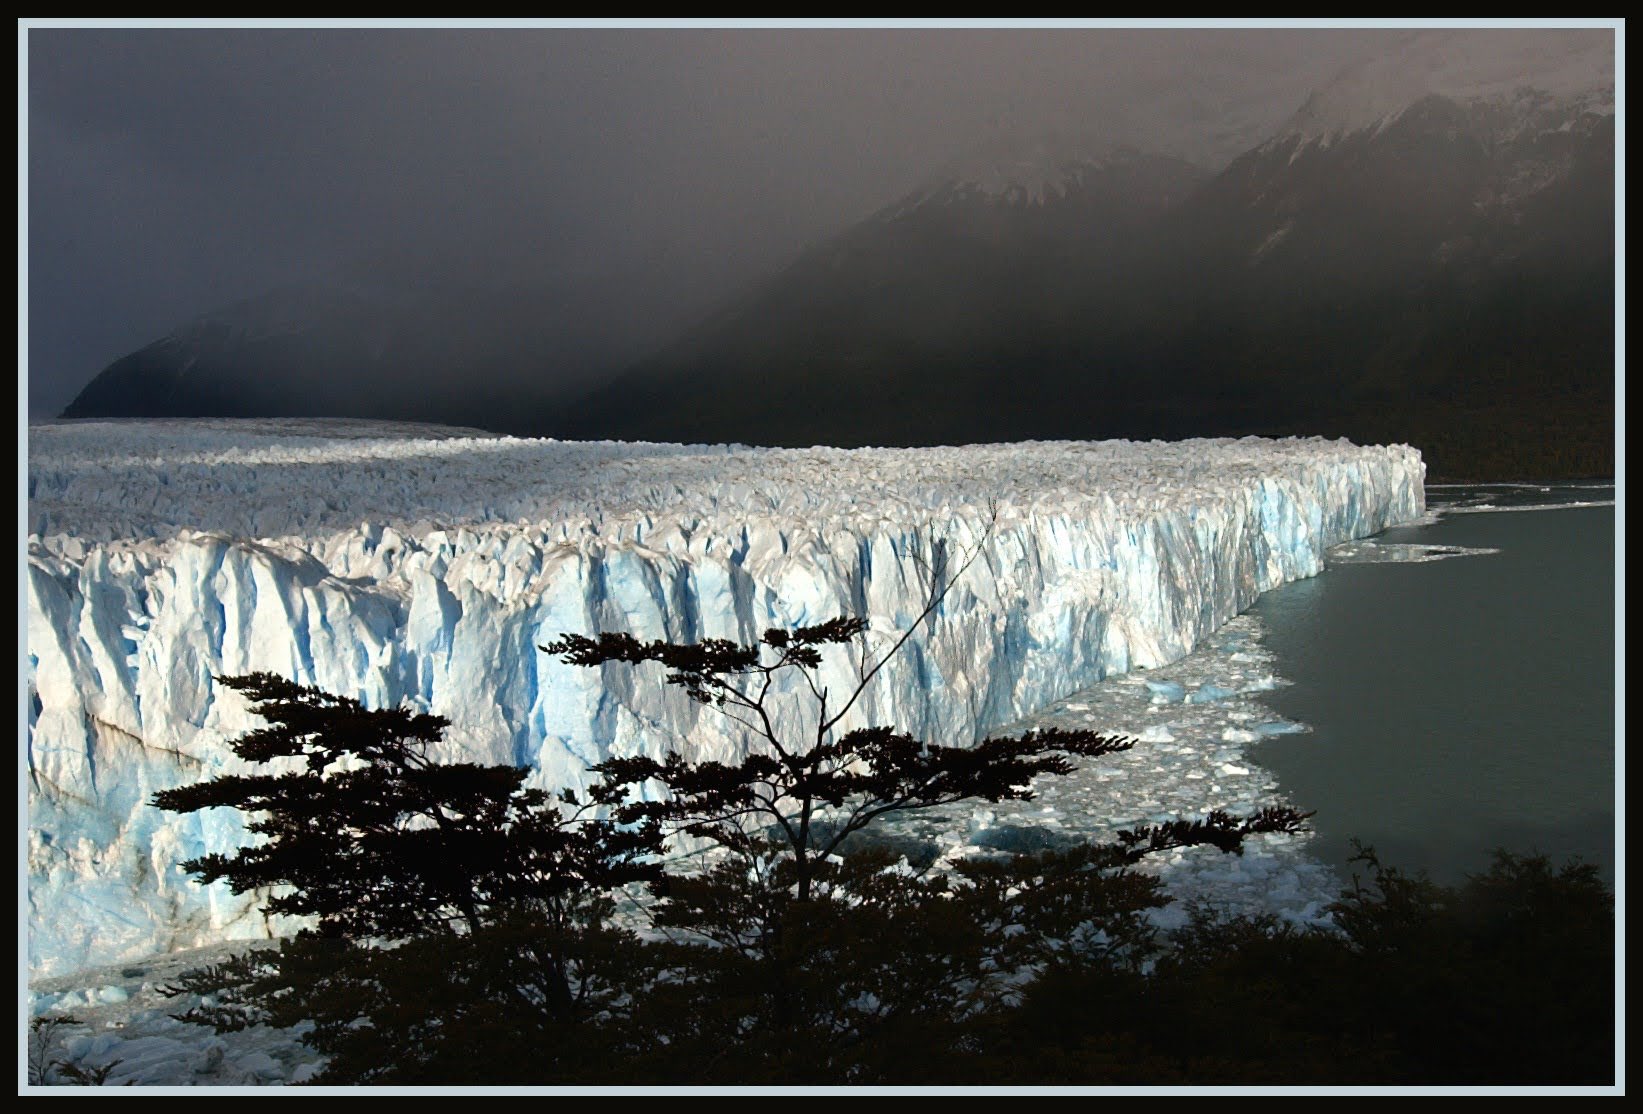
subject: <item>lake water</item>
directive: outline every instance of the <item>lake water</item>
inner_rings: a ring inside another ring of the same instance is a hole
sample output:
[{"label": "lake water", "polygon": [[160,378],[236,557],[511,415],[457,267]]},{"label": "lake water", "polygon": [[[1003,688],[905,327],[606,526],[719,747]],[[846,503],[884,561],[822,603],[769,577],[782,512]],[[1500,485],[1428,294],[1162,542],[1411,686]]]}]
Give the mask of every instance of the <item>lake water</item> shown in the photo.
[{"label": "lake water", "polygon": [[[1375,543],[1498,550],[1437,560],[1332,563],[1326,574],[1266,593],[1253,609],[1279,674],[1293,683],[1259,698],[1284,717],[1310,725],[1311,733],[1276,737],[1251,747],[1250,758],[1274,773],[1289,801],[1317,812],[1311,853],[1335,867],[1345,863],[1353,836],[1374,847],[1385,861],[1450,883],[1487,865],[1490,848],[1545,852],[1557,862],[1574,855],[1599,866],[1612,886],[1615,855],[1615,512],[1613,506],[1568,506],[1613,499],[1613,489],[1497,487],[1429,490],[1429,505],[1441,512],[1435,523],[1387,531]],[[1412,556],[1411,550],[1369,548],[1360,557]],[[1560,503],[1557,510],[1485,510],[1480,504],[1498,508]]]}]

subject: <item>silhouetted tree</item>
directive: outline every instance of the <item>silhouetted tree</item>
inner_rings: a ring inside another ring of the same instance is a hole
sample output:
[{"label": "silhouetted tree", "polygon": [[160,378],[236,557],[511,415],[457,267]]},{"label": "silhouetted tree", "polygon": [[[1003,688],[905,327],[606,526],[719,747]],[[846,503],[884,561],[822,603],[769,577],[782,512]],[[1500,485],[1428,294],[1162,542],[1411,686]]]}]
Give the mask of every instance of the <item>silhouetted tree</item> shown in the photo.
[{"label": "silhouetted tree", "polygon": [[164,992],[210,994],[210,1000],[176,1016],[230,1032],[254,1024],[313,1025],[304,1041],[331,1057],[328,1079],[409,1083],[452,1078],[451,1058],[473,1054],[466,1040],[475,1032],[553,1033],[551,1063],[578,1046],[574,1032],[621,997],[610,958],[632,950],[633,934],[609,926],[613,889],[658,877],[659,833],[650,825],[617,825],[525,785],[526,768],[435,762],[427,753],[449,724],[443,718],[398,708],[368,710],[356,701],[265,674],[217,679],[251,698],[255,711],[270,724],[230,743],[234,754],[273,772],[224,776],[155,794],[154,805],[176,813],[228,806],[252,817],[246,828],[263,841],[230,854],[212,853],[182,864],[203,884],[223,879],[235,893],[268,887],[263,911],[312,918],[312,926],[275,948],[250,951],[181,977]]},{"label": "silhouetted tree", "polygon": [[61,1031],[84,1026],[83,1022],[72,1014],[59,1013],[32,1017],[29,1024],[26,1081],[29,1086],[64,1085],[101,1086],[106,1084],[109,1076],[122,1062],[118,1058],[96,1067],[80,1064],[57,1054]]},{"label": "silhouetted tree", "polygon": [[[927,605],[881,656],[863,652],[853,685],[836,701],[821,681],[822,653],[864,635],[858,618],[766,631],[756,644],[641,642],[625,634],[565,635],[542,648],[577,666],[662,664],[669,683],[747,728],[748,752],[739,764],[628,756],[599,762],[586,800],[523,788],[526,770],[430,760],[446,721],[400,708],[369,712],[357,702],[262,674],[222,682],[247,694],[270,725],[232,743],[235,753],[274,772],[222,777],[155,795],[156,805],[178,812],[230,806],[250,815],[261,844],[184,863],[203,883],[223,879],[236,891],[286,887],[264,901],[264,910],[314,918],[313,930],[182,978],[170,992],[210,992],[214,999],[179,1016],[223,1029],[312,1022],[304,1041],[330,1057],[322,1082],[833,1081],[907,1077],[907,1062],[932,1040],[966,1041],[967,1028],[1016,1000],[1023,982],[1052,962],[1138,968],[1155,938],[1144,912],[1165,902],[1157,882],[1130,869],[1154,851],[1206,844],[1237,853],[1248,835],[1297,829],[1305,817],[1285,808],[1241,818],[1222,813],[1119,832],[1114,842],[916,869],[867,843],[883,817],[970,800],[1030,800],[1034,778],[1070,774],[1077,760],[1127,751],[1135,740],[1091,731],[1037,730],[961,746],[926,742],[890,727],[839,728],[874,679],[933,613],[980,550],[980,542],[948,570],[944,546],[930,546]],[[643,880],[656,891],[650,912],[661,938],[645,940],[610,923],[613,890]],[[707,841],[730,853],[704,870],[663,873],[657,857],[675,836]],[[791,676],[814,714],[796,738],[783,733],[771,702]]]},{"label": "silhouetted tree", "polygon": [[[592,801],[610,807],[619,823],[653,825],[664,832],[707,839],[743,856],[754,854],[774,831],[791,858],[797,897],[809,897],[818,864],[882,816],[976,799],[995,801],[1031,798],[1029,784],[1037,775],[1070,773],[1073,757],[1093,758],[1129,749],[1135,741],[1085,730],[1048,729],[956,747],[927,743],[888,727],[862,727],[834,737],[834,730],[870,677],[833,713],[810,672],[821,664],[820,647],[849,641],[866,628],[862,620],[841,618],[816,626],[766,631],[758,646],[743,646],[719,639],[691,645],[636,641],[630,635],[606,633],[595,639],[569,633],[542,649],[578,666],[657,661],[670,670],[665,683],[684,688],[694,700],[717,707],[747,726],[754,746],[739,764],[688,761],[674,751],[661,761],[645,756],[609,759],[590,768],[602,778],[590,791]],[[785,740],[775,725],[768,702],[776,676],[786,670],[801,670],[819,708],[813,739]],[[659,782],[667,792],[658,799],[635,799],[632,791],[648,782]]]},{"label": "silhouetted tree", "polygon": [[[693,644],[642,642],[625,633],[602,632],[595,638],[568,632],[540,649],[578,667],[658,663],[666,669],[665,684],[681,688],[694,701],[716,709],[743,727],[748,753],[739,764],[688,761],[675,750],[659,761],[647,756],[608,759],[590,768],[602,778],[589,791],[619,822],[710,841],[743,858],[757,856],[774,839],[792,862],[795,893],[802,901],[811,893],[817,865],[883,816],[973,800],[1031,800],[1033,778],[1071,773],[1075,758],[1089,759],[1131,749],[1136,740],[1089,730],[1046,729],[956,746],[927,742],[887,726],[866,726],[840,734],[838,728],[875,679],[933,614],[982,550],[997,524],[996,506],[983,533],[953,566],[943,540],[919,547],[934,559],[916,562],[925,582],[925,606],[884,653],[875,657],[863,644],[856,684],[836,699],[817,677],[824,648],[857,641],[869,627],[862,617],[844,617],[792,629],[769,628],[754,645],[712,638]],[[1130,860],[1155,850],[1204,842],[1235,852],[1246,834],[1295,829],[1304,817],[1290,809],[1270,809],[1243,821],[1221,813],[1129,834],[1125,847]],[[784,737],[772,706],[784,674],[796,674],[813,703],[812,728]],[[659,783],[666,791],[659,799],[639,790],[648,783]]]},{"label": "silhouetted tree", "polygon": [[524,788],[527,768],[434,762],[426,751],[443,736],[448,720],[402,708],[367,710],[357,701],[260,673],[242,677],[218,677],[219,683],[248,695],[257,714],[271,724],[234,740],[229,748],[248,763],[285,766],[280,772],[226,775],[154,794],[153,805],[179,814],[223,806],[256,817],[245,826],[263,841],[230,854],[211,853],[181,864],[203,884],[224,879],[235,894],[258,888],[289,888],[266,899],[264,912],[315,918],[315,931],[325,937],[398,939],[421,933],[471,932],[526,903],[560,923],[586,895],[655,876],[655,826],[614,824],[589,818],[584,807],[566,814],[543,790]]},{"label": "silhouetted tree", "polygon": [[[1155,884],[1128,869],[1148,853],[1205,844],[1236,853],[1250,834],[1297,831],[1305,817],[1291,808],[1271,808],[1241,819],[1223,812],[1122,832],[1112,844],[961,866],[934,877],[890,869],[885,861],[840,859],[882,817],[967,801],[1031,800],[1034,778],[1070,774],[1076,761],[1130,750],[1136,740],[1087,730],[1040,730],[955,746],[929,742],[884,725],[839,730],[868,687],[931,615],[982,549],[980,541],[949,570],[940,559],[926,567],[927,604],[883,655],[862,650],[855,685],[836,698],[820,680],[823,651],[863,636],[866,622],[850,616],[792,629],[769,629],[752,645],[714,638],[693,644],[640,641],[625,633],[565,634],[540,649],[578,667],[661,665],[667,683],[742,725],[747,751],[741,762],[691,761],[679,754],[614,758],[596,764],[589,798],[618,821],[715,844],[729,856],[704,871],[671,873],[652,912],[679,952],[673,972],[652,989],[652,1042],[680,1078],[721,1081],[835,1079],[862,1049],[956,1025],[1013,991],[1025,972],[1074,939],[1111,956],[1148,938],[1138,915],[1164,902]],[[811,712],[797,732],[773,704],[794,691]],[[677,1026],[686,1000],[697,1003],[684,1030]],[[727,1062],[723,1050],[732,1044],[744,1054]]]}]

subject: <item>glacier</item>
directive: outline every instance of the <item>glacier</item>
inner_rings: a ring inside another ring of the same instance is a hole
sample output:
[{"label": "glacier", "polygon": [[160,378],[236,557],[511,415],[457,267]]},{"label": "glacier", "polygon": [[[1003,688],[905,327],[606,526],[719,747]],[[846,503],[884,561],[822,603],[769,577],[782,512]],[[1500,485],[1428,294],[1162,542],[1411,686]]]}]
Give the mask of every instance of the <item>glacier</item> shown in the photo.
[{"label": "glacier", "polygon": [[[734,725],[644,670],[571,668],[537,648],[562,632],[627,631],[644,640],[754,639],[766,629],[859,614],[871,623],[863,644],[832,655],[820,677],[835,693],[853,687],[864,654],[882,653],[921,613],[934,585],[948,592],[842,726],[889,722],[930,740],[968,742],[1110,676],[1178,661],[1270,587],[1322,571],[1328,549],[1422,515],[1425,468],[1416,449],[1313,439],[1033,443],[913,449],[786,449],[528,440],[366,421],[175,421],[42,423],[28,427],[26,595],[29,969],[34,978],[288,930],[259,914],[259,896],[195,885],[176,864],[246,840],[234,813],[164,814],[146,804],[154,791],[240,768],[224,743],[259,723],[213,676],[267,670],[378,706],[405,703],[451,720],[442,757],[530,766],[535,785],[581,787],[588,765],[610,755],[683,749],[693,757],[735,759],[745,744]],[[810,709],[793,691],[777,725],[791,731]]]}]

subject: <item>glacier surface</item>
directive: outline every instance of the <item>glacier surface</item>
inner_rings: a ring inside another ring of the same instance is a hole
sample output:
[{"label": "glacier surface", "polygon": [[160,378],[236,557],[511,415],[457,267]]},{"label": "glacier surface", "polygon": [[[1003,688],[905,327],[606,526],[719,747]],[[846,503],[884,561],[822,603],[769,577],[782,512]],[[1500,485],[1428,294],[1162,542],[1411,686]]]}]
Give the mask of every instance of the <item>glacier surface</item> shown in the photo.
[{"label": "glacier surface", "polygon": [[[578,786],[603,756],[682,748],[695,757],[736,758],[744,743],[733,725],[642,670],[570,668],[536,648],[562,632],[627,631],[642,639],[756,638],[763,630],[851,614],[869,618],[865,647],[840,648],[821,673],[835,693],[852,686],[863,653],[882,652],[972,551],[978,554],[895,662],[880,674],[844,726],[888,722],[935,741],[970,741],[1110,676],[1179,660],[1268,588],[1321,571],[1327,549],[1422,515],[1424,467],[1416,450],[1310,439],[1016,444],[925,449],[803,450],[522,440],[435,429],[321,421],[60,422],[29,427],[27,578],[28,960],[36,977],[286,930],[257,913],[259,896],[195,885],[177,862],[245,842],[237,816],[223,810],[177,817],[146,806],[153,791],[239,768],[224,743],[259,723],[213,676],[268,670],[379,706],[403,702],[450,718],[445,757],[529,765],[536,784]],[[809,709],[794,691],[778,722],[791,730]]]}]

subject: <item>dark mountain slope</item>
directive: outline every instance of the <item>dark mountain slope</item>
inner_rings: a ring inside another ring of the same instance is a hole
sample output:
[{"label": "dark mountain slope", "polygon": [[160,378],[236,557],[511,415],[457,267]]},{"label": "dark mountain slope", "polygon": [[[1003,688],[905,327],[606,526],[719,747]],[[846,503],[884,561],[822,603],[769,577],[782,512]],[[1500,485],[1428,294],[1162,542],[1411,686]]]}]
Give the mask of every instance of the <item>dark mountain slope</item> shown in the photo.
[{"label": "dark mountain slope", "polygon": [[543,422],[615,363],[636,358],[655,337],[635,333],[629,315],[580,275],[555,275],[519,257],[524,248],[496,259],[389,258],[373,260],[208,313],[104,369],[65,410],[62,417],[131,416],[329,416],[415,420],[470,425],[511,433],[541,433]]},{"label": "dark mountain slope", "polygon": [[[1423,442],[1440,471],[1473,465],[1600,473],[1612,470],[1614,260],[1613,115],[1531,94],[1505,104],[1430,95],[1355,131],[1286,132],[1193,190],[1193,173],[1130,153],[1046,195],[953,182],[910,198],[808,254],[780,277],[575,408],[570,435],[843,444],[1316,431]],[[1537,459],[1509,455],[1513,443],[1533,444]]]},{"label": "dark mountain slope", "polygon": [[919,191],[796,261],[790,268],[578,407],[570,431],[587,435],[854,444],[950,440],[956,431],[987,439],[1009,439],[1013,422],[1029,424],[1042,399],[1027,376],[1017,381],[1018,399],[998,399],[995,384],[1027,350],[1039,364],[1075,359],[1091,337],[1119,337],[1134,326],[1123,305],[1125,274],[1142,264],[1156,238],[1158,221],[1208,176],[1190,164],[1123,150],[994,168]]}]

